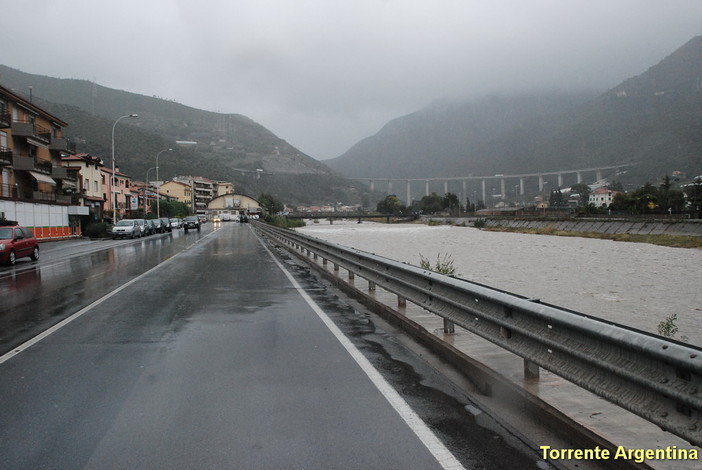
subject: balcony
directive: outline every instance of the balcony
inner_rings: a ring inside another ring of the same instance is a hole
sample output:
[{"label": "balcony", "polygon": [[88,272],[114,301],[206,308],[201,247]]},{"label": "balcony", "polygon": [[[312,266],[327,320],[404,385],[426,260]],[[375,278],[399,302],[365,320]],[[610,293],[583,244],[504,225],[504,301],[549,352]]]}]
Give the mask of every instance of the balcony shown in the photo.
[{"label": "balcony", "polygon": [[13,163],[13,154],[11,149],[4,147],[0,147],[0,166],[5,166],[12,165]]},{"label": "balcony", "polygon": [[38,140],[44,144],[49,144],[51,137],[51,130],[48,129],[31,122],[15,121],[11,123],[11,128],[13,136],[20,137],[33,138]]},{"label": "balcony", "polygon": [[62,195],[52,192],[32,191],[32,198],[34,201],[49,202],[53,202],[63,204],[72,204],[72,197],[69,195]]},{"label": "balcony", "polygon": [[71,154],[76,154],[76,144],[68,140],[67,138],[60,137],[52,139],[49,145],[49,149],[53,151],[65,152]]},{"label": "balcony", "polygon": [[46,174],[51,174],[53,167],[51,161],[42,161],[36,162],[34,158],[30,157],[25,157],[17,155],[13,155],[12,165],[15,170],[30,171],[34,171]]},{"label": "balcony", "polygon": [[59,167],[53,166],[51,172],[51,177],[55,179],[60,179],[65,180],[76,181],[76,171],[69,171],[69,169],[65,167]]}]

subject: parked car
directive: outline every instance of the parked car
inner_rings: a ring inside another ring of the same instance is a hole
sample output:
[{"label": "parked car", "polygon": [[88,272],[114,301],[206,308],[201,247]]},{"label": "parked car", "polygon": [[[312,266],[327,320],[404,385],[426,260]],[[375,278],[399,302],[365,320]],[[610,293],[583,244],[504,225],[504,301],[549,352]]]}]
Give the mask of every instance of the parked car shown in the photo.
[{"label": "parked car", "polygon": [[140,229],[140,236],[145,236],[149,234],[147,225],[145,219],[133,219],[136,220],[139,225]]},{"label": "parked car", "polygon": [[155,232],[155,228],[152,219],[145,219],[145,225],[144,223],[145,229],[145,235],[149,236],[154,234]]},{"label": "parked car", "polygon": [[186,232],[190,229],[195,229],[198,231],[202,230],[201,229],[201,222],[198,216],[187,216],[184,220],[184,228]]},{"label": "parked car", "polygon": [[151,223],[153,227],[154,233],[162,233],[165,231],[163,225],[163,223],[161,219],[149,219],[150,224]]},{"label": "parked car", "polygon": [[180,218],[171,218],[170,220],[170,224],[173,230],[174,229],[179,229],[183,227],[183,220]]},{"label": "parked car", "polygon": [[133,238],[141,237],[142,235],[141,227],[138,220],[134,219],[124,219],[117,222],[112,228],[111,234],[113,239],[124,238]]},{"label": "parked car", "polygon": [[170,232],[173,230],[172,229],[169,218],[160,218],[161,221],[164,233],[165,232]]},{"label": "parked car", "polygon": [[20,226],[0,226],[0,263],[12,265],[15,265],[17,259],[24,257],[29,257],[34,261],[39,260],[39,246],[38,241],[34,236],[30,229]]}]

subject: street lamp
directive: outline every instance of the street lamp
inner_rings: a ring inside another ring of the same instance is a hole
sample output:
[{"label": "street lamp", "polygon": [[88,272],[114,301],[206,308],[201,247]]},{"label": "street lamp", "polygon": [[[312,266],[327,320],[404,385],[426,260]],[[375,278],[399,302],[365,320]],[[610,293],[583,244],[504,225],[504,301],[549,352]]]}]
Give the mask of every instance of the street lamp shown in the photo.
[{"label": "street lamp", "polygon": [[148,187],[150,186],[149,181],[149,175],[150,171],[156,169],[156,167],[152,167],[147,170],[144,191],[144,218],[146,217],[147,211],[147,197]]},{"label": "street lamp", "polygon": [[133,117],[138,117],[138,114],[130,114],[123,116],[119,117],[114,123],[112,129],[112,182],[111,189],[113,193],[112,199],[113,207],[113,219],[112,223],[115,224],[116,220],[117,194],[115,188],[116,184],[115,167],[115,128],[118,122],[124,118]]},{"label": "street lamp", "polygon": [[157,188],[156,192],[157,206],[157,218],[160,218],[160,181],[158,171],[159,168],[158,163],[159,156],[163,153],[167,151],[169,152],[173,150],[169,148],[170,149],[165,149],[159,152],[156,157],[156,178]]}]

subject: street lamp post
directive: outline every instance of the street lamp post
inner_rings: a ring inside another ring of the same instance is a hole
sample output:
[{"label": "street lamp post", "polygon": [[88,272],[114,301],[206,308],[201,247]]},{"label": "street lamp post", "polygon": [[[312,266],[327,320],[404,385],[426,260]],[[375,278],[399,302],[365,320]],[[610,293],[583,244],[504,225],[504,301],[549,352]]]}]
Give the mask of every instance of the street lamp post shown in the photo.
[{"label": "street lamp post", "polygon": [[156,169],[156,167],[152,167],[147,170],[145,185],[144,190],[144,213],[143,215],[145,219],[147,212],[147,199],[148,201],[147,195],[149,184],[149,175],[150,171]]},{"label": "street lamp post", "polygon": [[157,207],[157,218],[160,218],[160,181],[158,172],[159,168],[158,162],[159,156],[163,153],[167,151],[169,152],[173,149],[168,148],[170,149],[165,149],[159,152],[156,157],[156,179],[157,187],[156,191]]},{"label": "street lamp post", "polygon": [[115,224],[116,222],[117,214],[116,210],[117,206],[117,194],[115,188],[116,184],[115,163],[115,128],[118,122],[124,118],[133,117],[138,117],[138,114],[131,114],[119,117],[114,123],[112,129],[112,179],[111,190],[113,194],[112,198],[113,210],[113,219],[112,223]]}]

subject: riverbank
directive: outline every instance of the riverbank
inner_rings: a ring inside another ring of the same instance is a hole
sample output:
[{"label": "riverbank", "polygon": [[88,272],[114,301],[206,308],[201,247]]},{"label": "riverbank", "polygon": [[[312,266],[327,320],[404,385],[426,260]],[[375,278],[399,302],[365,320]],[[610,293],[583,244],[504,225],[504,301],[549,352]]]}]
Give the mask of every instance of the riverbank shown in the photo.
[{"label": "riverbank", "polygon": [[642,221],[638,220],[578,219],[564,220],[542,219],[496,218],[475,218],[468,218],[422,219],[427,223],[431,224],[444,223],[450,225],[461,225],[477,227],[492,231],[590,238],[640,243],[648,243],[661,246],[702,249],[702,220],[684,220]]}]

